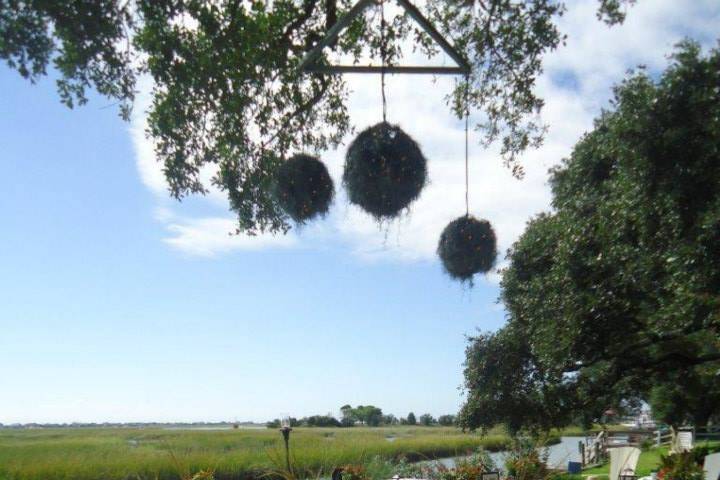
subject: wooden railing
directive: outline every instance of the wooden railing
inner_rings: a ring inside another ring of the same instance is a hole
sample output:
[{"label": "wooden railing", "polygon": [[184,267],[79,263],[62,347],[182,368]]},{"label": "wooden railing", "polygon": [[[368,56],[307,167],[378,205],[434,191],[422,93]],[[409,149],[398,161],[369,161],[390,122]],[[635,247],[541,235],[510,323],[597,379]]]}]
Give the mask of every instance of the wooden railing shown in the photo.
[{"label": "wooden railing", "polygon": [[655,434],[655,446],[668,445],[672,443],[673,436],[670,429],[659,429],[654,432]]},{"label": "wooden railing", "polygon": [[697,427],[693,429],[695,441],[712,440],[720,440],[720,426],[713,426],[709,427]]},{"label": "wooden railing", "polygon": [[[653,430],[646,430],[602,431],[595,435],[586,436],[585,440],[580,442],[579,446],[583,467],[605,463],[609,457],[608,448],[630,446],[639,447],[650,442],[655,447],[668,445],[672,447],[673,440],[677,441],[678,437],[673,435],[672,431],[667,427]],[[692,432],[692,444],[706,440],[720,440],[720,426],[713,426],[709,427],[686,427],[678,429],[678,433]],[[677,444],[674,448],[678,448]]]}]

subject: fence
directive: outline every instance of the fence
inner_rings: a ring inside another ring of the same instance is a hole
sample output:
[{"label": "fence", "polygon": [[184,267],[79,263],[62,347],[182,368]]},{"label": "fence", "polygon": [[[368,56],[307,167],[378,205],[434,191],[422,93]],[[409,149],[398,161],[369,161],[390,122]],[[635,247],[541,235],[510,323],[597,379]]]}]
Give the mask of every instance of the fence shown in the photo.
[{"label": "fence", "polygon": [[[600,464],[608,460],[608,448],[630,446],[639,447],[649,444],[655,446],[671,445],[673,441],[673,434],[670,428],[660,428],[656,430],[626,430],[602,431],[595,435],[587,436],[584,441],[579,442],[579,449],[583,467]],[[711,440],[720,440],[720,426],[708,426],[704,427],[687,427],[679,428],[675,439],[677,448],[691,448],[696,442]]]},{"label": "fence", "polygon": [[696,442],[710,440],[720,440],[720,426],[708,426],[704,427],[698,427],[693,429],[693,435]]}]

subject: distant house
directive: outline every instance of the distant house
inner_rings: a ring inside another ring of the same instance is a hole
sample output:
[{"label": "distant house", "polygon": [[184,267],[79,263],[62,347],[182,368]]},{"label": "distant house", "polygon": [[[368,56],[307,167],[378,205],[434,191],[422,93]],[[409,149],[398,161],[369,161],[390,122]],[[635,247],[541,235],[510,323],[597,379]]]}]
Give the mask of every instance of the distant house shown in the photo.
[{"label": "distant house", "polygon": [[649,407],[644,407],[637,416],[629,417],[625,418],[622,424],[624,426],[640,429],[651,429],[656,427],[656,423],[652,417],[652,414]]}]

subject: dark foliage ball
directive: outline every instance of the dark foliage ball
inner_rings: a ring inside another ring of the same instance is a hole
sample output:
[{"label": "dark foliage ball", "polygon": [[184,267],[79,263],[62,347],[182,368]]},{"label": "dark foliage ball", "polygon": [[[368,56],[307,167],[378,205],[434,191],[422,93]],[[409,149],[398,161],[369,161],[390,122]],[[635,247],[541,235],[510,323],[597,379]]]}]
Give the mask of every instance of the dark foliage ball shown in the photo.
[{"label": "dark foliage ball", "polygon": [[466,214],[449,223],[442,232],[438,246],[438,254],[441,259],[445,269],[451,277],[464,281],[471,280],[475,273],[486,273],[493,268],[497,255],[496,236],[490,223],[486,220],[479,220]]},{"label": "dark foliage ball", "polygon": [[276,172],[275,195],[280,206],[294,221],[301,224],[318,215],[323,215],[327,213],[334,194],[334,185],[326,167],[321,161],[314,157],[303,154],[298,154],[283,162]]},{"label": "dark foliage ball", "polygon": [[366,129],[357,136],[347,151],[343,177],[343,182],[347,190],[350,202],[359,206],[378,219],[395,217],[414,200],[418,198],[427,181],[427,162],[416,142],[397,126],[382,122]]}]

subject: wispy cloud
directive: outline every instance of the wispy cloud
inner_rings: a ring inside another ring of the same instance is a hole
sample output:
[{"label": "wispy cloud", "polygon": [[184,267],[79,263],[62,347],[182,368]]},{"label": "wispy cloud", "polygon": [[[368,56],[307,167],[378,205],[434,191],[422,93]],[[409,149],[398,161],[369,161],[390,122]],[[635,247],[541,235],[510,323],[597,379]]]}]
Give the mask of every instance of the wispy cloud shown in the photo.
[{"label": "wispy cloud", "polygon": [[211,171],[201,172],[206,184],[209,188],[209,193],[202,199],[211,209],[216,208],[218,212],[208,216],[194,216],[186,212],[181,204],[173,201],[170,197],[162,166],[155,157],[153,141],[146,136],[147,118],[146,114],[151,102],[152,79],[144,76],[139,83],[139,93],[130,126],[130,132],[136,155],[136,164],[141,181],[155,196],[157,203],[155,207],[155,219],[165,226],[167,235],[162,242],[186,254],[207,257],[212,257],[238,250],[256,250],[268,248],[287,248],[297,243],[294,232],[287,235],[273,235],[265,234],[252,236],[234,233],[236,229],[235,219],[226,213],[225,196],[210,184]]},{"label": "wispy cloud", "polygon": [[[656,72],[664,68],[673,45],[686,36],[700,40],[706,45],[714,43],[720,21],[720,8],[714,0],[679,2],[672,0],[650,0],[640,2],[629,10],[624,26],[608,27],[595,19],[597,0],[584,0],[571,3],[560,27],[568,36],[567,45],[548,55],[545,60],[545,72],[536,85],[546,102],[542,117],[550,128],[544,147],[523,155],[526,178],[515,180],[503,165],[496,148],[484,149],[471,144],[470,171],[470,210],[473,215],[489,219],[495,227],[502,252],[522,233],[528,218],[551,207],[546,171],[566,157],[584,132],[592,128],[592,120],[610,100],[612,85],[622,80],[627,70],[643,63]],[[161,168],[155,161],[151,143],[143,134],[150,83],[142,85],[144,92],[132,122],[131,133],[136,150],[138,170],[143,183],[156,194],[158,205],[165,213],[157,218],[167,227],[168,236],[163,240],[170,246],[192,255],[214,256],[237,250],[297,247],[306,243],[321,245],[326,242],[343,245],[357,257],[370,261],[433,262],[438,236],[447,223],[464,212],[464,149],[462,123],[449,113],[444,97],[451,89],[453,79],[412,76],[390,76],[387,83],[389,121],[397,123],[419,142],[429,162],[430,183],[406,217],[388,225],[380,225],[356,207],[348,205],[341,192],[330,215],[309,228],[289,236],[228,236],[234,229],[234,218],[224,213],[226,207],[221,192],[213,192],[207,200],[208,205],[218,209],[217,215],[202,217],[192,216],[179,204],[169,202]],[[372,76],[356,75],[347,77],[351,90],[350,113],[356,128],[361,129],[380,121],[380,80]],[[336,151],[326,152],[323,156],[336,182],[340,184],[345,146]]]},{"label": "wispy cloud", "polygon": [[188,254],[210,257],[235,250],[255,250],[267,248],[279,248],[291,246],[296,243],[294,235],[265,235],[259,236],[233,235],[229,233],[234,231],[235,225],[234,219],[225,217],[201,217],[197,218],[183,218],[166,221],[166,225],[170,236],[164,239],[165,243]]}]

